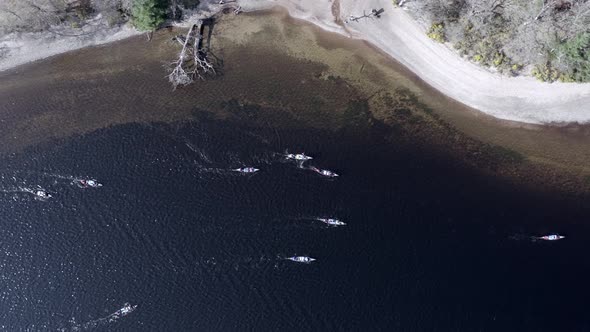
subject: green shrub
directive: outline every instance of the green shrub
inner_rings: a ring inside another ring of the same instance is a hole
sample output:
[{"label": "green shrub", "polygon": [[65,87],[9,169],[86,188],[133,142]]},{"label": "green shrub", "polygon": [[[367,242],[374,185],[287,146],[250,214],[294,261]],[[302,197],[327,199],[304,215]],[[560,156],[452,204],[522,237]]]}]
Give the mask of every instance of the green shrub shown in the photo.
[{"label": "green shrub", "polygon": [[550,63],[547,63],[543,65],[537,65],[533,68],[532,73],[532,75],[538,79],[538,80],[546,82],[552,82],[556,80],[560,75],[560,73],[555,69],[551,67]]},{"label": "green shrub", "polygon": [[140,30],[145,31],[155,30],[158,26],[164,22],[165,15],[166,11],[160,0],[134,0],[132,8],[132,22],[135,27]]},{"label": "green shrub", "polygon": [[484,56],[480,54],[477,54],[473,56],[473,60],[477,62],[483,62],[484,58]]},{"label": "green shrub", "polygon": [[578,82],[586,82],[590,81],[590,32],[586,32],[577,35],[577,36],[567,41],[560,46],[560,49],[563,53],[565,62],[569,65],[568,76],[567,78]]},{"label": "green shrub", "polygon": [[493,62],[494,66],[499,67],[505,62],[506,58],[503,52],[496,52],[496,54],[494,56]]},{"label": "green shrub", "polygon": [[569,83],[576,82],[576,81],[570,74],[566,73],[561,73],[558,78],[558,79],[560,82]]},{"label": "green shrub", "polygon": [[444,24],[442,23],[433,23],[431,27],[429,29],[427,33],[427,36],[432,39],[438,42],[443,43],[446,41],[446,38],[444,30]]},{"label": "green shrub", "polygon": [[513,76],[517,76],[522,69],[524,67],[520,64],[511,64],[510,66],[509,73]]}]

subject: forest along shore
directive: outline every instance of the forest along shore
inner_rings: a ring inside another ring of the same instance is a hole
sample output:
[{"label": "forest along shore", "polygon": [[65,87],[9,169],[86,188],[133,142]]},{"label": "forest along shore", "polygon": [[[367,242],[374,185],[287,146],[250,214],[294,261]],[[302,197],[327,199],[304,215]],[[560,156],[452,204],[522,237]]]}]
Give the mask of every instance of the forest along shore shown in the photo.
[{"label": "forest along shore", "polygon": [[[291,16],[308,21],[326,30],[370,42],[407,67],[427,83],[444,94],[468,106],[499,119],[535,124],[590,123],[590,84],[558,83],[542,83],[531,77],[508,77],[495,73],[463,59],[455,52],[443,44],[437,43],[428,38],[424,29],[401,8],[394,8],[390,0],[369,0],[365,1],[347,0],[320,1],[314,0],[238,0],[231,3],[219,4],[218,0],[202,0],[192,19],[209,16],[228,6],[239,6],[244,11],[256,11],[279,6],[287,9]],[[0,71],[28,62],[70,50],[114,40],[113,36],[135,35],[132,29],[119,28],[126,33],[106,34],[101,38],[87,39],[84,43],[64,41],[71,37],[52,36],[55,41],[47,42],[42,38],[25,38],[14,34],[8,42],[5,36],[0,42],[0,49],[6,53],[0,61]],[[369,12],[373,9],[384,9],[379,18],[374,17],[353,21],[346,20],[352,15],[359,16]],[[25,46],[43,39],[40,47]]]}]

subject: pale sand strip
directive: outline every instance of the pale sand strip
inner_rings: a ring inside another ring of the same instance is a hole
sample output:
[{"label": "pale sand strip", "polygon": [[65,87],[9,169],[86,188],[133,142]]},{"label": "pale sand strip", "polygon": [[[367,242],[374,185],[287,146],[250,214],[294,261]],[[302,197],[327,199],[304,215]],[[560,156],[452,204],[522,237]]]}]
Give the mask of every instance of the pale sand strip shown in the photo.
[{"label": "pale sand strip", "polygon": [[12,33],[4,36],[0,36],[0,52],[7,51],[6,56],[0,56],[0,72],[20,65],[70,51],[90,46],[103,44],[124,39],[141,33],[128,25],[123,26],[109,27],[105,20],[99,15],[90,21],[89,24],[82,29],[74,29],[66,27],[57,27],[53,28],[52,32],[47,31],[32,33]]}]

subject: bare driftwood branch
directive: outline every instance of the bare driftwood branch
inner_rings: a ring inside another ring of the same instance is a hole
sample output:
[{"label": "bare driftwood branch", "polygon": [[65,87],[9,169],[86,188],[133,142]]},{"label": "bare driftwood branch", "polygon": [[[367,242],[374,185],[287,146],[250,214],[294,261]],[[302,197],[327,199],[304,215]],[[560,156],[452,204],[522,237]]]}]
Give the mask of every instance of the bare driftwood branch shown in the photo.
[{"label": "bare driftwood branch", "polygon": [[204,22],[200,20],[197,24],[193,24],[185,36],[178,36],[175,38],[182,46],[178,59],[171,64],[171,69],[168,78],[175,88],[179,85],[187,85],[193,82],[197,78],[203,80],[209,75],[216,75],[215,65],[207,58],[207,49],[203,48],[203,40]]},{"label": "bare driftwood branch", "polygon": [[[363,15],[359,16],[350,15],[348,19],[344,22],[354,21],[352,22],[357,22],[362,19],[367,18],[371,18],[371,19],[375,17],[380,18],[380,16],[384,11],[383,7],[382,8],[378,10],[376,9],[372,9],[371,13],[367,14],[366,11],[363,11]],[[403,0],[401,3],[403,4]]]},{"label": "bare driftwood branch", "polygon": [[189,30],[184,40],[182,49],[179,55],[178,61],[172,62],[173,68],[168,76],[169,80],[175,88],[179,85],[187,85],[193,82],[191,75],[185,70],[185,63],[187,56],[187,46],[190,40],[191,33],[196,28],[194,24]]}]

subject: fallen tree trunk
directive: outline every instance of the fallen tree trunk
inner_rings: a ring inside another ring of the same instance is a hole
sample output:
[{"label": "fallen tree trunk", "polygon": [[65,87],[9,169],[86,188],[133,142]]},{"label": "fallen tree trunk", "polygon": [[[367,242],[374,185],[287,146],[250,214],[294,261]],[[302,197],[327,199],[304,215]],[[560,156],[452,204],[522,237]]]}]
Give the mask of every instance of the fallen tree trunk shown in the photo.
[{"label": "fallen tree trunk", "polygon": [[183,44],[182,49],[179,55],[178,60],[172,63],[173,68],[168,76],[169,80],[172,84],[175,90],[178,85],[187,85],[193,82],[193,79],[185,69],[185,61],[187,57],[187,46],[189,42],[191,34],[195,26],[193,25],[189,30],[184,40]]},{"label": "fallen tree trunk", "polygon": [[200,21],[196,24],[192,25],[185,37],[179,35],[175,38],[182,46],[178,59],[171,64],[170,74],[167,76],[175,90],[178,85],[187,85],[194,82],[195,77],[204,80],[207,75],[216,75],[215,66],[207,59],[207,50],[203,49],[202,44],[205,25],[204,21]]}]

